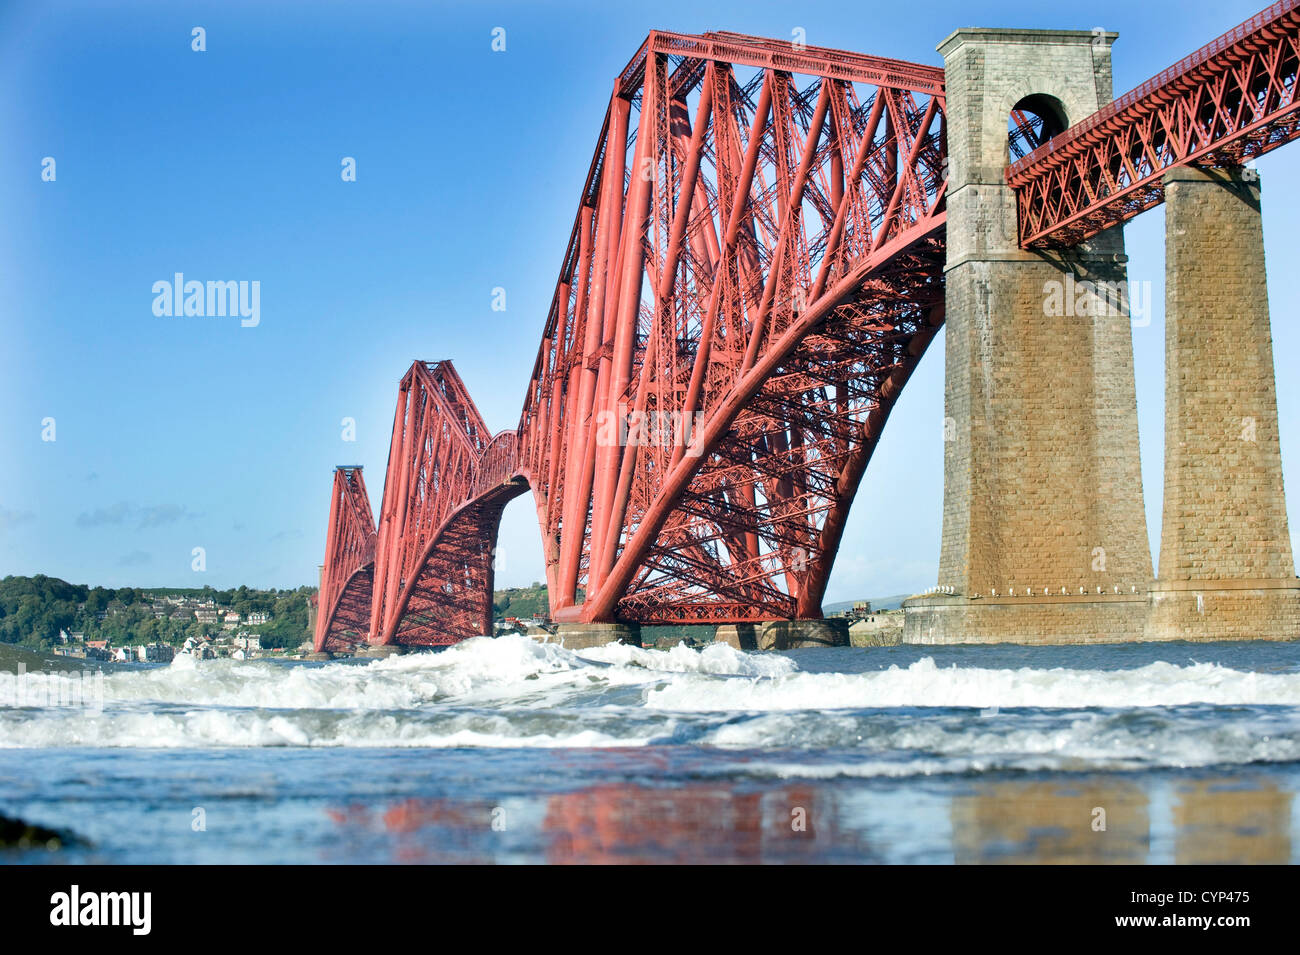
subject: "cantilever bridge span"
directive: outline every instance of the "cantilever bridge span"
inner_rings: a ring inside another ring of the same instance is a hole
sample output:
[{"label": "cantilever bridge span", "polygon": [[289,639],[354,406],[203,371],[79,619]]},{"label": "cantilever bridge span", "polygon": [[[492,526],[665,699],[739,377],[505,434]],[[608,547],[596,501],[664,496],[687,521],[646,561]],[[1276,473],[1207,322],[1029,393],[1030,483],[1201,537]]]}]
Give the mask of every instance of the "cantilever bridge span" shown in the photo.
[{"label": "cantilever bridge span", "polygon": [[[316,631],[318,651],[356,644],[444,645],[490,631],[494,548],[500,514],[509,500],[531,489],[542,535],[552,617],[571,624],[729,623],[817,619],[847,513],[892,407],[945,318],[945,272],[955,222],[969,245],[972,216],[951,213],[949,136],[956,120],[943,68],[726,33],[693,36],[653,31],[617,78],[581,191],[518,427],[492,437],[450,362],[415,362],[401,381],[379,520],[373,521],[358,467],[337,470]],[[1177,166],[1232,167],[1296,137],[1297,0],[1285,0],[1091,116],[1069,116],[1047,92],[1028,88],[1001,112],[1003,186],[1014,193],[1013,225],[1022,249],[1082,249],[1104,230],[1163,200],[1163,175]],[[1007,118],[1015,161],[1007,168]]]}]

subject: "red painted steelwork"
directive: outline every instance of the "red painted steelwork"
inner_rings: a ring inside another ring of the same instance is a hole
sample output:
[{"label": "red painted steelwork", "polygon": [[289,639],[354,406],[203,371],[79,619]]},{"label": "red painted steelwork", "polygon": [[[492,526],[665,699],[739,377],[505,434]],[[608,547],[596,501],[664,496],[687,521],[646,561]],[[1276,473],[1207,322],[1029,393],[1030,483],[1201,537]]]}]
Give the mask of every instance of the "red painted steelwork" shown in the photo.
[{"label": "red painted steelwork", "polygon": [[518,429],[492,439],[450,363],[415,363],[401,382],[378,532],[370,642],[439,645],[490,630],[493,551],[501,510],[509,499],[532,487],[541,526],[553,617],[582,621],[711,622],[816,617],[849,505],[895,400],[942,321],[944,200],[943,73],[931,67],[726,33],[689,36],[655,31],[618,77],[583,190]]},{"label": "red painted steelwork", "polygon": [[526,483],[514,477],[515,435],[509,432],[490,439],[487,427],[450,362],[414,362],[400,384],[376,546],[375,581],[369,640],[375,644],[439,645],[490,632],[494,548],[499,516],[507,501],[527,489]]},{"label": "red painted steelwork", "polygon": [[562,621],[715,622],[817,616],[850,501],[893,403],[942,320],[944,185],[942,70],[728,33],[689,37],[655,31],[617,80],[579,205],[520,422],[520,473],[529,476],[540,516],[553,615]]},{"label": "red painted steelwork", "polygon": [[360,466],[340,466],[335,469],[324,564],[321,577],[314,645],[316,652],[345,650],[366,639],[369,630],[376,538],[375,522]]},{"label": "red painted steelwork", "polygon": [[1163,201],[1163,174],[1173,166],[1190,165],[1205,167],[1237,166],[1300,136],[1300,107],[1295,96],[1300,53],[1300,0],[1282,0],[1051,140],[1008,168],[1007,179],[1017,192],[1020,241],[1024,247],[1065,247],[1078,243]]}]

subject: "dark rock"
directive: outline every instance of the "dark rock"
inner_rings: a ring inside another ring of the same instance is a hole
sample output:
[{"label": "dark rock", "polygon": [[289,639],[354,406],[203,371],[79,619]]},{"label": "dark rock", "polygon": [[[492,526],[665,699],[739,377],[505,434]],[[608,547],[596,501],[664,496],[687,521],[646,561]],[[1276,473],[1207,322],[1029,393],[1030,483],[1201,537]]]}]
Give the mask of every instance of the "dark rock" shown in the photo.
[{"label": "dark rock", "polygon": [[85,840],[65,830],[52,829],[29,823],[20,819],[0,814],[0,849],[18,850],[37,849],[43,848],[51,851],[85,845]]}]

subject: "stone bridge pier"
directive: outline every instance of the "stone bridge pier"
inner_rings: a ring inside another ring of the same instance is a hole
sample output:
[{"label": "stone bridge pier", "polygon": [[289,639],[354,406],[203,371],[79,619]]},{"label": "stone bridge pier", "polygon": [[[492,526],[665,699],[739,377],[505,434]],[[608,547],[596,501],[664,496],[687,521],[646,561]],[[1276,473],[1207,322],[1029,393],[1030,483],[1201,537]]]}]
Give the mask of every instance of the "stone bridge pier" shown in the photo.
[{"label": "stone bridge pier", "polygon": [[940,45],[946,72],[949,156],[946,297],[945,489],[938,595],[908,600],[904,640],[919,643],[988,642],[1094,642],[1142,638],[1151,566],[1142,492],[1126,266],[1122,231],[1117,227],[1066,253],[1036,253],[1019,248],[1015,194],[1005,181],[1011,111],[1032,111],[1053,129],[1064,129],[1111,101],[1111,33],[967,29],[957,31]]},{"label": "stone bridge pier", "polygon": [[1165,175],[1166,233],[1166,410],[1164,499],[1158,577],[1152,588],[1146,636],[1152,640],[1287,639],[1300,635],[1300,591],[1297,587],[1284,493],[1262,229],[1259,178],[1254,171],[1177,168]]},{"label": "stone bridge pier", "polygon": [[1111,100],[1110,48],[1114,33],[968,29],[957,31],[940,45],[946,72],[950,154],[946,278],[945,496],[938,593],[906,602],[906,643],[1050,643],[1140,640],[1290,639],[1300,635],[1300,598],[1287,528],[1257,175],[1179,167],[1166,175],[1166,413],[1164,502],[1158,579],[1153,580],[1141,482],[1129,304],[1149,298],[1142,286],[1128,288],[1122,232],[1119,226],[1068,252],[1029,252],[1018,248],[1015,195],[1005,181],[1010,112],[1032,111],[1059,132]]}]

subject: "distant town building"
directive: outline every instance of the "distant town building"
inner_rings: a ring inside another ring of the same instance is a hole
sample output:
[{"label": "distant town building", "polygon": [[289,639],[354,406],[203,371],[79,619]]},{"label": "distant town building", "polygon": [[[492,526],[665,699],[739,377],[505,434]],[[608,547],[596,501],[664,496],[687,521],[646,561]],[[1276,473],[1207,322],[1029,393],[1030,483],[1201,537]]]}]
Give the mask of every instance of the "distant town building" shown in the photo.
[{"label": "distant town building", "polygon": [[211,645],[205,640],[200,638],[190,637],[185,642],[183,646],[183,651],[193,657],[199,659],[214,659],[216,655]]},{"label": "distant town building", "polygon": [[145,646],[136,647],[138,662],[169,662],[173,660],[175,652],[171,646],[164,644],[153,644]]},{"label": "distant town building", "polygon": [[249,625],[263,625],[269,623],[269,613],[258,611],[254,611],[247,614],[246,623]]}]

